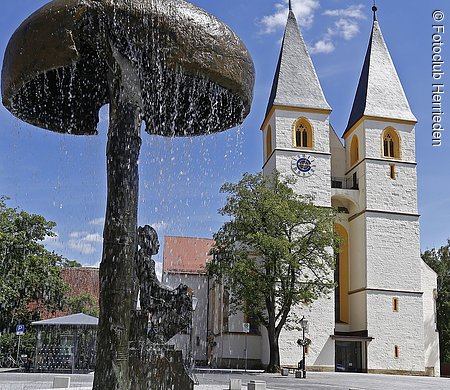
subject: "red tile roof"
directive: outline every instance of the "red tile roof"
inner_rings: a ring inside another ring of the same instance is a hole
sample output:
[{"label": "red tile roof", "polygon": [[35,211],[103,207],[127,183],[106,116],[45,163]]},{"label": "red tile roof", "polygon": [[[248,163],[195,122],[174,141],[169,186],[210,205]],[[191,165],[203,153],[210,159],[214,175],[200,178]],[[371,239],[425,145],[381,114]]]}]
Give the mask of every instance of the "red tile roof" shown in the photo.
[{"label": "red tile roof", "polygon": [[211,239],[185,237],[165,236],[164,241],[163,271],[169,273],[179,273],[202,274],[206,273],[205,268],[207,263],[211,257],[209,253],[215,241]]},{"label": "red tile roof", "polygon": [[[69,285],[69,290],[66,294],[66,297],[72,297],[85,292],[90,293],[95,299],[98,304],[99,300],[99,269],[92,267],[68,267],[61,270],[61,275],[65,283]],[[68,314],[66,309],[49,312],[41,302],[30,302],[26,307],[30,310],[38,310],[40,314],[40,319],[43,320],[60,317]]]},{"label": "red tile roof", "polygon": [[86,292],[91,294],[95,298],[98,303],[99,299],[99,269],[91,267],[69,267],[61,270],[61,274],[65,282],[70,286],[70,290],[67,295],[70,297],[75,296],[81,293]]}]

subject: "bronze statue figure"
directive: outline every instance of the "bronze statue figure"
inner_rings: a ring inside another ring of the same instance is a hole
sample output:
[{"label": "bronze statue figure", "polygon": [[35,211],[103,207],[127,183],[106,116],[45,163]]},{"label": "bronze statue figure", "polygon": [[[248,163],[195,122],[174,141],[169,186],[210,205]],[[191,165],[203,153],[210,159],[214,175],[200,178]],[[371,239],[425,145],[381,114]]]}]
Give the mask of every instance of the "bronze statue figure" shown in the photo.
[{"label": "bronze statue figure", "polygon": [[147,225],[138,228],[138,233],[137,241],[140,248],[137,252],[135,264],[135,270],[136,276],[139,286],[139,292],[140,310],[143,316],[148,319],[147,332],[147,337],[151,343],[162,344],[187,327],[191,323],[192,307],[192,296],[189,292],[187,286],[180,284],[175,290],[162,286],[157,277],[155,271],[155,263],[152,256],[157,254],[160,246],[157,233],[151,226]]}]

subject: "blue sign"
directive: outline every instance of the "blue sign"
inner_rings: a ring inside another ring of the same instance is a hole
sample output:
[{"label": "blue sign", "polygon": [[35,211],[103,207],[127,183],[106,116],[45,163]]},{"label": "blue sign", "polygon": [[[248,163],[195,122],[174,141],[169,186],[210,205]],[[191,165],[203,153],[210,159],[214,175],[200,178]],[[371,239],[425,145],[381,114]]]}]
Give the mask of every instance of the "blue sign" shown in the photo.
[{"label": "blue sign", "polygon": [[16,325],[16,335],[23,335],[25,331],[25,328],[23,324],[19,324],[21,325]]}]

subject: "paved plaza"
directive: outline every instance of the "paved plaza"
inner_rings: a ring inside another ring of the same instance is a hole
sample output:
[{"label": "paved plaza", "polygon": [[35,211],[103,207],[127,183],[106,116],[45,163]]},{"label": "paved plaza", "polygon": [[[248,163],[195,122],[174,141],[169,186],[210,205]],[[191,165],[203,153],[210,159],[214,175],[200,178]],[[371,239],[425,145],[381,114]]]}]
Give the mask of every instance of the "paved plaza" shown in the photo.
[{"label": "paved plaza", "polygon": [[[363,374],[341,373],[308,373],[307,379],[297,379],[291,373],[287,378],[276,374],[232,372],[228,373],[220,372],[213,373],[209,371],[196,373],[199,383],[194,389],[199,390],[227,390],[230,378],[237,378],[242,380],[242,390],[247,389],[248,382],[252,380],[261,380],[267,382],[267,390],[284,390],[297,389],[320,390],[397,390],[450,390],[450,378],[437,378]],[[51,389],[55,374],[35,374],[19,373],[8,371],[0,371],[0,390],[35,390]],[[91,388],[93,380],[93,373],[83,375],[64,375],[71,377],[71,389],[87,390]]]}]

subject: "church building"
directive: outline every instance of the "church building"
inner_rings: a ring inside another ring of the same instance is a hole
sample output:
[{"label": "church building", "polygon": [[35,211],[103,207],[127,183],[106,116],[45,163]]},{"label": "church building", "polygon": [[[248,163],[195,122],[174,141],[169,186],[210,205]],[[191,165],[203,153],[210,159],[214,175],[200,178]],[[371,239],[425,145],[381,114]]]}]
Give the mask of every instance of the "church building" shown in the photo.
[{"label": "church building", "polygon": [[[439,347],[435,306],[437,275],[421,259],[420,250],[415,151],[415,118],[410,107],[382,34],[374,6],[373,26],[347,128],[341,130],[343,144],[330,123],[331,108],[327,102],[294,14],[290,9],[266,114],[262,127],[263,145],[263,173],[270,176],[275,170],[286,175],[296,175],[295,192],[313,196],[315,204],[322,207],[334,207],[339,211],[334,229],[341,238],[335,270],[330,270],[337,284],[335,291],[307,306],[295,307],[297,317],[308,320],[306,336],[311,341],[305,350],[306,370],[407,374],[440,376]],[[171,342],[179,349],[189,345],[188,356],[194,356],[196,363],[219,367],[261,368],[269,364],[269,347],[267,331],[243,313],[230,312],[229,292],[208,277],[205,270],[213,240],[167,236],[164,249],[164,283],[176,287],[180,283],[188,284],[199,303],[189,332],[175,337]],[[296,367],[302,358],[302,351],[297,342],[303,332],[284,329],[279,338],[281,366]]]},{"label": "church building", "polygon": [[[420,251],[415,150],[415,117],[411,109],[382,34],[374,5],[372,31],[347,127],[341,132],[343,143],[330,124],[331,108],[327,102],[294,14],[290,8],[279,59],[262,129],[263,140],[264,174],[271,175],[276,168],[281,174],[297,175],[295,190],[300,194],[312,195],[317,206],[336,208],[339,212],[335,228],[342,241],[334,274],[338,286],[333,293],[308,307],[298,308],[298,314],[308,319],[310,343],[306,357],[307,369],[383,373],[404,373],[422,375],[439,375],[439,354],[435,307],[436,275],[421,259]],[[280,337],[281,365],[294,365],[299,359],[299,351],[294,348],[299,333],[284,331]],[[262,360],[266,354],[264,344],[261,348]]]}]

